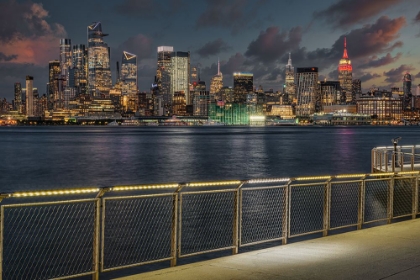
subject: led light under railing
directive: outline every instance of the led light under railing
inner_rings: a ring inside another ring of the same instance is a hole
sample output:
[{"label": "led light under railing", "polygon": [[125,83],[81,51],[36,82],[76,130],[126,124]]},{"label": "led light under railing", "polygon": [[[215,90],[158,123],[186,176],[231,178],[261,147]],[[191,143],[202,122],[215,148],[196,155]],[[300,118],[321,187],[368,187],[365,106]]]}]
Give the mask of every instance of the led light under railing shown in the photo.
[{"label": "led light under railing", "polygon": [[293,179],[299,181],[310,180],[327,180],[333,178],[330,176],[313,176],[311,177],[301,177],[295,178]]},{"label": "led light under railing", "polygon": [[86,188],[84,189],[74,189],[58,190],[42,191],[24,192],[20,192],[14,193],[13,192],[12,197],[29,197],[46,196],[65,195],[78,194],[82,194],[99,192],[100,188]]},{"label": "led light under railing", "polygon": [[238,180],[239,181],[222,181],[212,182],[208,182],[190,183],[186,185],[189,187],[195,187],[212,186],[217,186],[234,185],[238,185],[242,182]]},{"label": "led light under railing", "polygon": [[396,174],[401,175],[415,175],[420,173],[420,171],[402,171],[404,172],[399,172]]},{"label": "led light under railing", "polygon": [[357,178],[366,176],[366,174],[339,174],[341,175],[337,175],[334,177],[338,179],[343,178]]},{"label": "led light under railing", "polygon": [[248,180],[249,185],[250,184],[267,183],[287,182],[290,181],[290,178],[269,178],[265,179],[254,179]]},{"label": "led light under railing", "polygon": [[160,184],[158,185],[142,185],[124,186],[115,186],[111,188],[111,191],[124,191],[141,190],[160,189],[178,188],[179,184]]},{"label": "led light under railing", "polygon": [[393,172],[388,172],[386,173],[373,173],[367,175],[374,177],[385,176],[391,176],[396,174]]}]

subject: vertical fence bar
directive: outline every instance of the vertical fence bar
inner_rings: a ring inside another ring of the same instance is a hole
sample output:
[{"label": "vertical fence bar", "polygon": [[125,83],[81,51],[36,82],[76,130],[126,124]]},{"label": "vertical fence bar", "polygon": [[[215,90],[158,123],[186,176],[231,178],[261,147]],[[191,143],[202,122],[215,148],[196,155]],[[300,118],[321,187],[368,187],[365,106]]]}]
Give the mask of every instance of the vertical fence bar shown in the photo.
[{"label": "vertical fence bar", "polygon": [[362,229],[364,213],[364,209],[365,193],[365,179],[364,177],[360,185],[359,189],[358,208],[358,219],[357,230],[358,230]]},{"label": "vertical fence bar", "polygon": [[240,197],[239,192],[240,186],[236,189],[234,199],[234,209],[233,226],[232,224],[233,229],[232,231],[233,237],[233,242],[232,255],[238,254],[239,240],[239,230],[238,232],[239,224],[239,199]]},{"label": "vertical fence bar", "polygon": [[4,246],[3,242],[4,240],[3,236],[4,230],[4,206],[1,206],[0,215],[0,280],[4,278],[2,278],[3,272],[3,252]]},{"label": "vertical fence bar", "polygon": [[178,204],[179,190],[178,190],[174,192],[173,199],[173,206],[172,223],[171,244],[171,256],[172,258],[170,262],[170,266],[173,267],[177,265],[177,240],[178,234],[177,230],[178,226]]},{"label": "vertical fence bar", "polygon": [[331,180],[330,180],[325,184],[324,191],[324,204],[323,223],[323,235],[324,237],[328,235],[328,233],[330,225],[330,219],[329,215],[330,211],[331,191]]},{"label": "vertical fence bar", "polygon": [[384,159],[385,163],[384,161],[385,168],[385,172],[388,172],[388,154],[386,150],[384,152]]},{"label": "vertical fence bar", "polygon": [[288,240],[288,236],[289,232],[288,231],[290,220],[288,219],[289,215],[289,195],[290,185],[292,181],[290,180],[285,188],[284,193],[284,204],[285,202],[282,220],[282,233],[283,237],[282,244],[285,245],[287,244]]},{"label": "vertical fence bar", "polygon": [[415,144],[412,148],[411,163],[411,171],[414,171],[414,167],[415,151]]},{"label": "vertical fence bar", "polygon": [[101,222],[100,217],[101,203],[102,199],[98,197],[95,203],[95,208],[94,231],[94,235],[93,262],[93,268],[94,272],[92,276],[92,280],[99,280],[99,268],[100,240],[100,226]]},{"label": "vertical fence bar", "polygon": [[377,165],[376,164],[375,149],[372,149],[371,154],[371,173],[374,173],[374,169],[375,169]]},{"label": "vertical fence bar", "polygon": [[417,214],[419,211],[419,175],[418,175],[413,179],[415,180],[414,187],[414,192],[413,199],[414,197],[413,213],[412,218],[416,220]]},{"label": "vertical fence bar", "polygon": [[395,172],[396,160],[396,153],[394,152],[392,152],[392,172]]},{"label": "vertical fence bar", "polygon": [[389,225],[392,221],[393,213],[393,206],[394,192],[394,188],[395,180],[393,175],[391,179],[389,182],[388,202],[387,209],[387,222]]},{"label": "vertical fence bar", "polygon": [[179,218],[177,219],[178,223],[177,238],[177,250],[178,256],[181,255],[181,243],[182,225],[182,195],[179,195]]}]

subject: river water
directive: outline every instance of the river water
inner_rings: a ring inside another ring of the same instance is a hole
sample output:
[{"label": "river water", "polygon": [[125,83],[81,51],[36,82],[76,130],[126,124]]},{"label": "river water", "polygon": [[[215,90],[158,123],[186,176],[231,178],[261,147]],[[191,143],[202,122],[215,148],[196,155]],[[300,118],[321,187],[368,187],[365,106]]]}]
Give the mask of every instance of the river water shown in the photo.
[{"label": "river water", "polygon": [[389,127],[376,127],[372,126],[358,127],[105,127],[61,126],[63,127],[0,127],[0,192],[11,192],[15,191],[131,184],[182,182],[257,178],[268,177],[293,177],[307,175],[331,175],[343,173],[370,173],[370,151],[375,146],[392,146],[391,139],[398,136],[403,137],[399,144],[406,145],[420,144],[420,127],[413,126]]}]

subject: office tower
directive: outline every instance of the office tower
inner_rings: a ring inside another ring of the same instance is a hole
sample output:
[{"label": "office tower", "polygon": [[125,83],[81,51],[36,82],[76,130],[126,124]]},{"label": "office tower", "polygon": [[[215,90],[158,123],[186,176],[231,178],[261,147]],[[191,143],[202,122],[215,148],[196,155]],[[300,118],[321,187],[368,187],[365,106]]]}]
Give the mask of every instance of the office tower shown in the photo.
[{"label": "office tower", "polygon": [[185,52],[177,51],[172,53],[171,58],[170,87],[171,97],[173,98],[175,92],[184,92],[185,96],[186,104],[190,105],[191,103],[189,91],[190,79],[190,52]]},{"label": "office tower", "polygon": [[406,73],[403,78],[403,94],[404,92],[403,99],[403,109],[410,109],[410,107],[412,96],[411,90],[412,82],[412,78],[410,74],[408,73]]},{"label": "office tower", "polygon": [[70,71],[70,81],[69,86],[76,88],[76,95],[85,94],[87,93],[87,80],[88,56],[88,52],[84,44],[82,44],[73,46],[72,55],[72,68]]},{"label": "office tower", "polygon": [[247,73],[235,72],[234,74],[233,72],[234,98],[234,102],[237,103],[246,103],[247,95],[248,93],[252,93],[253,91],[253,74],[251,73]]},{"label": "office tower", "polygon": [[346,98],[346,103],[351,103],[355,101],[353,100],[352,99],[352,66],[351,61],[348,56],[347,49],[346,40],[346,36],[344,39],[344,49],[343,56],[339,63],[338,69],[339,81],[343,92],[345,92]]},{"label": "office tower", "polygon": [[190,75],[190,90],[193,90],[194,84],[196,85],[200,80],[200,70],[198,66],[197,65],[195,66],[191,66]]},{"label": "office tower", "polygon": [[[220,95],[220,90],[222,89],[223,85],[223,76],[220,70],[220,61],[218,61],[218,71],[216,75],[212,77],[210,84],[210,94],[213,95]],[[218,98],[216,99],[219,99],[219,96],[217,96]]]},{"label": "office tower", "polygon": [[61,75],[60,61],[56,60],[49,62],[49,74],[48,93],[48,97],[50,101],[50,109],[55,109],[53,110],[61,109],[62,107],[63,95],[63,81],[65,81],[65,77]]},{"label": "office tower", "polygon": [[360,79],[356,79],[352,81],[352,100],[354,101],[358,99],[362,94],[362,88],[361,81]]},{"label": "office tower", "polygon": [[120,77],[117,77],[117,79],[120,79],[123,99],[126,95],[128,101],[127,106],[127,110],[132,111],[137,111],[138,107],[137,89],[138,89],[137,80],[138,82],[137,71],[137,56],[128,52],[124,51],[123,50],[122,59]]},{"label": "office tower", "polygon": [[311,67],[309,68],[297,68],[296,75],[296,92],[297,98],[296,115],[299,116],[308,116],[314,113],[316,109],[317,101],[319,100],[318,87],[318,67]]},{"label": "office tower", "polygon": [[186,114],[186,96],[184,92],[182,91],[178,91],[180,92],[175,92],[173,98],[173,113],[174,115],[185,116]]},{"label": "office tower", "polygon": [[340,83],[337,81],[321,81],[320,84],[321,106],[328,106],[335,105],[340,103],[340,98],[341,94]]},{"label": "office tower", "polygon": [[112,86],[110,63],[110,51],[108,45],[103,41],[103,37],[108,36],[109,35],[102,32],[101,22],[95,22],[87,27],[88,43],[88,84],[89,94],[95,97],[99,97],[103,94],[107,95]]},{"label": "office tower", "polygon": [[26,76],[26,113],[27,117],[33,117],[34,115],[34,102],[33,83],[33,77],[31,76]]},{"label": "office tower", "polygon": [[168,115],[171,110],[172,102],[172,98],[170,90],[171,82],[171,74],[172,68],[171,61],[171,57],[173,53],[173,46],[159,46],[157,49],[157,72],[156,76],[157,80],[158,94],[161,98],[163,102],[164,115]]},{"label": "office tower", "polygon": [[69,70],[72,66],[72,56],[71,39],[60,39],[60,57],[59,57],[61,73],[65,79],[65,81],[64,86],[68,86],[69,78]]},{"label": "office tower", "polygon": [[22,92],[21,83],[15,83],[14,86],[14,110],[19,111],[17,112],[21,113],[22,97]]},{"label": "office tower", "polygon": [[296,94],[295,75],[294,68],[292,65],[291,53],[289,53],[289,55],[288,64],[286,65],[285,78],[285,86],[284,84],[286,98],[288,104],[296,104],[297,100],[296,98]]}]

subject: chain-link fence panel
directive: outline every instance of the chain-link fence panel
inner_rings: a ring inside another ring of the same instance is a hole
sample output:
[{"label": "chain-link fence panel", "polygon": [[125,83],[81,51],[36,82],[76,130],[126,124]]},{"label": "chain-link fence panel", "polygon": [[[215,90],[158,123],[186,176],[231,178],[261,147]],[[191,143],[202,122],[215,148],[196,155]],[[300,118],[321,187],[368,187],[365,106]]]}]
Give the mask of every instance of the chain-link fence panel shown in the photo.
[{"label": "chain-link fence panel", "polygon": [[325,193],[326,184],[310,184],[308,185],[291,185],[290,192],[290,202],[289,207],[290,211],[289,228],[289,237],[319,232],[323,230],[324,219],[323,221],[324,213]]},{"label": "chain-link fence panel", "polygon": [[112,198],[104,198],[104,219],[103,240],[102,271],[110,270],[155,261],[165,260],[171,258],[171,248],[174,207],[173,206],[174,194],[164,194],[162,195],[152,195]]},{"label": "chain-link fence panel", "polygon": [[415,179],[411,178],[394,178],[393,209],[393,217],[411,216],[413,211],[413,194],[415,187]]},{"label": "chain-link fence panel", "polygon": [[95,236],[96,200],[81,200],[57,202],[8,205],[2,206],[3,243],[3,256],[2,279],[42,279],[63,278],[72,276],[93,274],[95,270],[94,266]]},{"label": "chain-link fence panel", "polygon": [[356,225],[358,222],[359,198],[360,194],[360,188],[363,181],[353,181],[351,182],[337,182],[331,183],[330,222],[330,229]]},{"label": "chain-link fence panel", "polygon": [[386,220],[387,218],[389,191],[390,179],[385,179],[383,180],[365,180],[365,190],[364,213],[364,223]]},{"label": "chain-link fence panel", "polygon": [[280,187],[254,188],[244,189],[241,190],[241,203],[242,207],[241,216],[241,230],[240,245],[242,246],[267,241],[277,240],[283,238],[283,223],[286,212],[286,190],[287,186],[282,186]]},{"label": "chain-link fence panel", "polygon": [[228,191],[214,191],[192,192],[181,193],[181,206],[181,215],[179,251],[179,257],[200,253],[203,253],[217,250],[233,248],[233,240],[236,202],[235,201],[235,191],[230,190]]}]

